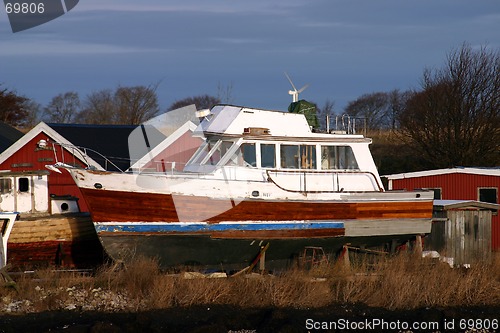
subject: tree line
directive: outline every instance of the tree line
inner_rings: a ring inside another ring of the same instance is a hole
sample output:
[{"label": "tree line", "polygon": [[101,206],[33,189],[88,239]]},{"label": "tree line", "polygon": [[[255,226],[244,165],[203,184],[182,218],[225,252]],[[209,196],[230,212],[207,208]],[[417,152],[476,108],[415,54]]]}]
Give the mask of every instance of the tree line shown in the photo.
[{"label": "tree line", "polygon": [[[335,112],[333,101],[327,100],[322,107],[316,107],[321,128],[326,128],[325,117],[345,114],[355,118],[362,118],[365,128],[374,139],[373,151],[377,164],[388,173],[421,169],[460,166],[500,166],[500,51],[483,46],[475,48],[465,43],[461,47],[448,52],[444,66],[436,69],[424,69],[419,88],[411,90],[367,93],[348,103],[342,112]],[[0,120],[18,127],[32,127],[39,118],[47,122],[101,124],[139,124],[155,116],[160,112],[156,92],[158,84],[148,86],[120,87],[92,92],[82,100],[76,92],[67,92],[54,97],[48,105],[43,107],[30,99],[0,87]],[[195,103],[199,109],[208,108],[221,102],[220,93],[223,89],[219,86],[219,96],[203,95],[184,98],[173,103],[167,110],[171,110]],[[230,102],[232,85],[225,88],[225,102]]]},{"label": "tree line", "polygon": [[[7,89],[0,89],[0,120],[15,127],[30,129],[40,121],[51,123],[109,124],[115,124],[138,125],[152,118],[160,113],[158,99],[156,91],[159,84],[146,86],[118,87],[114,89],[104,89],[92,92],[82,99],[77,92],[71,91],[59,94],[51,99],[49,103],[44,107],[32,100]],[[166,109],[170,111],[188,105],[195,104],[199,108],[209,108],[221,102],[221,98],[208,95],[200,95],[177,100]]]}]

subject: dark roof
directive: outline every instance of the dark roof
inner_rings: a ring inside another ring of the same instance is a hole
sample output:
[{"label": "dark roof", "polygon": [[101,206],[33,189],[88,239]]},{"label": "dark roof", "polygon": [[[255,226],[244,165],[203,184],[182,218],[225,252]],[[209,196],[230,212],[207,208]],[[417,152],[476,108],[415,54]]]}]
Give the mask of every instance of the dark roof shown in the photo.
[{"label": "dark roof", "polygon": [[[144,126],[130,125],[98,125],[76,124],[61,124],[51,123],[46,125],[48,125],[74,145],[91,149],[103,155],[117,166],[123,171],[129,168],[131,164],[131,158],[129,152],[129,136],[134,133],[135,143],[133,149],[132,164],[139,158],[145,155],[148,152],[147,145],[152,149],[166,138],[163,134],[151,126]],[[104,168],[108,170],[117,170],[114,167],[106,163],[105,159],[97,154],[88,151],[87,154]],[[139,130],[134,132],[135,129]]]},{"label": "dark roof", "polygon": [[491,203],[471,200],[434,200],[434,208],[443,210],[462,209],[473,209],[494,210],[499,210],[500,205]]},{"label": "dark roof", "polygon": [[1,121],[0,122],[0,153],[1,153],[11,146],[12,144],[21,138],[24,134],[20,131],[9,125]]}]

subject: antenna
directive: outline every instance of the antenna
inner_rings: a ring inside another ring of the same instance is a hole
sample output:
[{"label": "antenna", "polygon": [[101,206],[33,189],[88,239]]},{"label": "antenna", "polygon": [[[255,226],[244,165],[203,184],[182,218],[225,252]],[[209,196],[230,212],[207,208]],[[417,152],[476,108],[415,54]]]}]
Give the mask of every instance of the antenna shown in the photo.
[{"label": "antenna", "polygon": [[309,85],[310,84],[307,84],[301,88],[302,89],[297,90],[291,79],[287,73],[288,72],[284,72],[284,73],[291,85],[293,89],[288,91],[288,94],[292,95],[292,102],[297,102],[299,99],[299,93],[303,92]]}]

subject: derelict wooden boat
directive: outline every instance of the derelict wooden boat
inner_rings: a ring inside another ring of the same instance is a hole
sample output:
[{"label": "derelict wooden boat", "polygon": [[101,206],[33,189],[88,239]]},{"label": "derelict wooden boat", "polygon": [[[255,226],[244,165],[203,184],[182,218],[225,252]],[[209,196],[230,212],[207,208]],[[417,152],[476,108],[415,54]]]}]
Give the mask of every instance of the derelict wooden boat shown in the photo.
[{"label": "derelict wooden boat", "polygon": [[78,214],[43,215],[23,216],[21,220],[16,223],[12,231],[8,244],[9,257],[8,262],[16,269],[30,269],[51,266],[55,266],[67,268],[91,268],[103,263],[103,251],[90,218],[89,214],[77,213]]},{"label": "derelict wooden boat", "polygon": [[137,255],[156,257],[163,266],[190,265],[227,269],[234,269],[246,266],[266,243],[270,244],[266,254],[266,265],[271,268],[285,266],[307,246],[322,247],[327,254],[336,253],[345,244],[364,247],[379,246],[386,243],[404,243],[418,235],[430,233],[433,204],[433,192],[385,192],[369,149],[370,140],[358,134],[340,133],[316,133],[311,130],[304,115],[225,105],[213,107],[194,133],[206,137],[206,141],[193,156],[182,173],[147,173],[156,161],[151,162],[142,169],[121,173],[66,167],[81,190],[90,210],[95,228],[105,250],[113,259],[126,260]]}]

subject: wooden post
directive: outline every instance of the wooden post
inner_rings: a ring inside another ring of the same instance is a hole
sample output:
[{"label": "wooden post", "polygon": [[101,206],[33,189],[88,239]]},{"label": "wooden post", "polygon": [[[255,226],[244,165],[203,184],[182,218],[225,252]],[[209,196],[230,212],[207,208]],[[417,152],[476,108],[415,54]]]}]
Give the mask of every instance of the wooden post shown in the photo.
[{"label": "wooden post", "polygon": [[259,265],[259,269],[261,273],[264,272],[265,268],[265,255],[266,255],[265,251],[264,251],[261,256],[260,259]]},{"label": "wooden post", "polygon": [[415,244],[415,253],[419,255],[420,256],[422,256],[423,246],[422,242],[422,238],[421,235],[417,235],[416,237]]},{"label": "wooden post", "polygon": [[0,269],[0,278],[1,276],[4,280],[5,281],[4,286],[9,287],[13,287],[18,293],[19,291],[18,287],[17,285],[8,274],[7,271],[8,267],[9,269],[10,264],[8,264],[1,268]]},{"label": "wooden post", "polygon": [[341,256],[343,261],[344,267],[348,269],[350,269],[349,249],[349,248],[346,244],[345,246],[344,244]]},{"label": "wooden post", "polygon": [[242,274],[249,274],[260,260],[260,264],[261,270],[263,269],[265,260],[265,253],[266,251],[269,247],[270,243],[268,243],[264,246],[261,246],[260,252],[258,254],[249,266],[243,269],[232,275],[233,278]]}]

